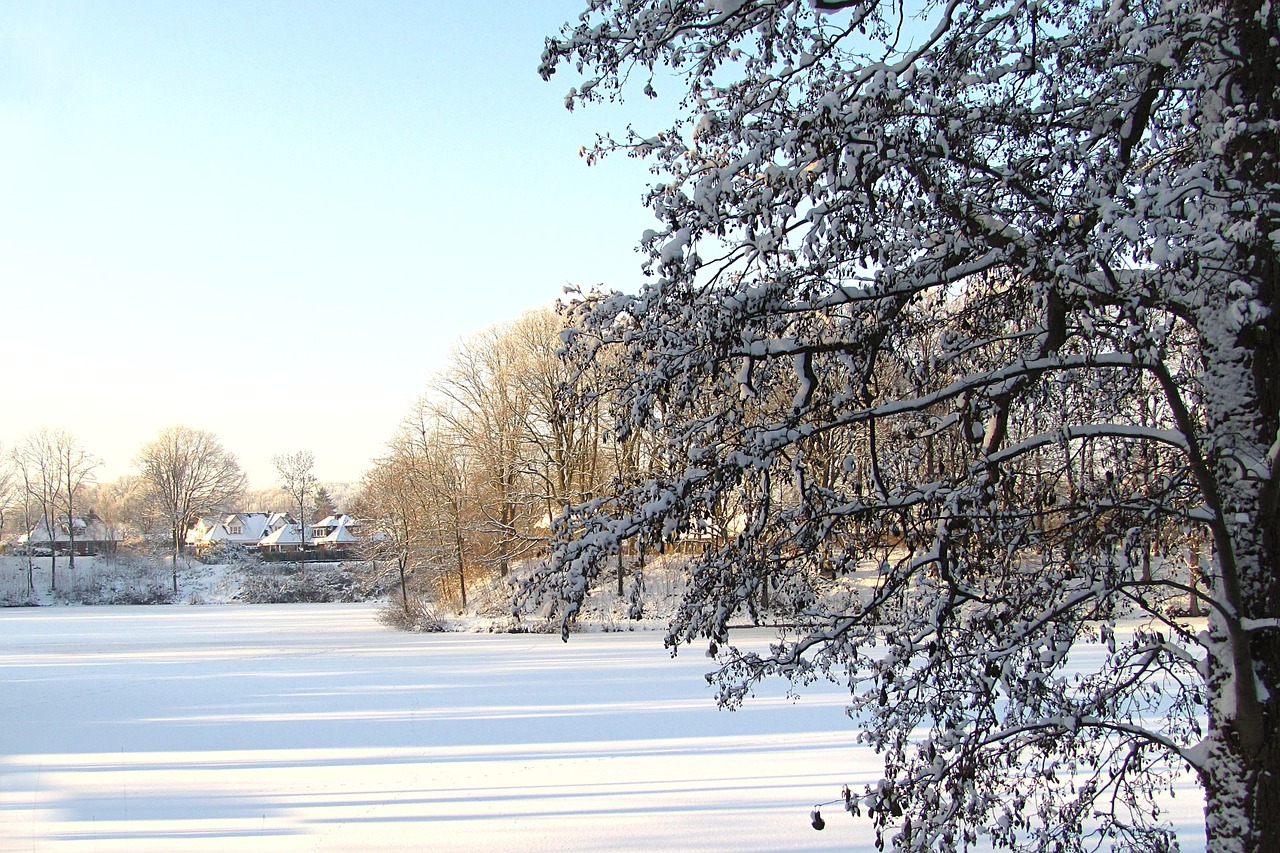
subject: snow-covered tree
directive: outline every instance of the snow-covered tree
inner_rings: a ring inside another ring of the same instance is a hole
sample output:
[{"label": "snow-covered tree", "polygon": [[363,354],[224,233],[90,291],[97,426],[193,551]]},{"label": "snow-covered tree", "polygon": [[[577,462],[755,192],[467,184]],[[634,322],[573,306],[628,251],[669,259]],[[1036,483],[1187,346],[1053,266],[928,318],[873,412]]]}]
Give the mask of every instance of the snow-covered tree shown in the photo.
[{"label": "snow-covered tree", "polygon": [[[579,22],[548,42],[541,71],[577,70],[568,105],[679,87],[679,118],[668,129],[599,140],[588,159],[618,152],[650,158],[659,177],[647,196],[660,224],[642,237],[650,276],[638,294],[585,293],[567,353],[579,365],[610,351],[635,366],[610,391],[619,439],[643,431],[661,439],[661,472],[566,513],[551,560],[527,591],[558,600],[567,621],[625,540],[675,541],[736,505],[731,539],[694,562],[687,596],[668,636],[672,646],[706,638],[720,658],[721,699],[736,703],[761,676],[847,678],[861,735],[884,755],[885,777],[858,800],[885,841],[902,850],[952,850],[983,835],[1000,848],[1076,851],[1100,840],[1152,851],[1174,843],[1152,799],[1184,767],[1196,773],[1206,794],[1206,833],[1211,851],[1280,850],[1280,316],[1280,8],[1265,0],[951,0],[907,5],[870,0],[594,0]],[[787,632],[767,655],[739,652],[726,643],[730,620],[757,606],[763,588],[791,604]],[[1103,644],[1099,662],[1068,678],[1069,651],[1090,638]],[[1207,628],[1178,616],[1190,598],[1207,604]],[[830,587],[851,578],[853,592],[837,608]]]},{"label": "snow-covered tree", "polygon": [[152,441],[142,447],[134,460],[154,515],[161,519],[170,532],[173,592],[178,592],[177,569],[178,557],[186,531],[199,514],[224,511],[243,494],[247,480],[235,456],[224,448],[215,435],[207,431],[179,425],[165,429]]}]

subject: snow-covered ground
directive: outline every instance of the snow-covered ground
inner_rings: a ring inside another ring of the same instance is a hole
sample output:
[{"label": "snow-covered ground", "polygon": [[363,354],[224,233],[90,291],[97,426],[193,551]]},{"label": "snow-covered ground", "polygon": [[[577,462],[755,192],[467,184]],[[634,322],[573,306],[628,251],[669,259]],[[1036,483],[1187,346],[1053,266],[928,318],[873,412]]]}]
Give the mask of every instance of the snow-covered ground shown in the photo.
[{"label": "snow-covered ground", "polygon": [[[880,777],[878,757],[853,745],[855,729],[843,713],[846,693],[834,685],[811,685],[798,701],[785,698],[783,684],[769,684],[739,712],[717,711],[703,676],[712,664],[693,647],[670,659],[656,631],[612,631],[659,625],[658,617],[631,623],[601,600],[586,631],[563,644],[557,635],[488,633],[484,597],[504,595],[499,587],[481,590],[471,614],[447,620],[460,633],[418,634],[393,630],[379,621],[379,604],[235,605],[244,573],[196,564],[182,570],[178,606],[0,607],[0,851],[353,850],[686,851],[874,850],[869,821],[849,818],[839,807],[824,808],[825,832],[809,828],[810,808]],[[1203,850],[1202,797],[1188,780],[1169,801],[1185,853]],[[154,582],[148,570],[76,561],[86,589],[144,588]],[[657,617],[676,594],[674,577],[655,572],[646,592],[646,612]],[[24,591],[25,577],[10,563],[1,577]],[[739,631],[734,642],[766,642],[768,631]],[[66,601],[47,594],[48,577],[37,575],[38,602]]]},{"label": "snow-covered ground", "polygon": [[693,650],[671,660],[653,632],[579,634],[566,644],[548,635],[405,634],[379,624],[374,605],[188,606],[0,609],[0,850],[644,850],[871,850],[868,826],[829,809],[827,830],[818,834],[807,823],[810,806],[875,775],[875,758],[854,748],[839,689],[814,687],[798,702],[763,694],[739,712],[716,711],[702,676],[709,662]]}]

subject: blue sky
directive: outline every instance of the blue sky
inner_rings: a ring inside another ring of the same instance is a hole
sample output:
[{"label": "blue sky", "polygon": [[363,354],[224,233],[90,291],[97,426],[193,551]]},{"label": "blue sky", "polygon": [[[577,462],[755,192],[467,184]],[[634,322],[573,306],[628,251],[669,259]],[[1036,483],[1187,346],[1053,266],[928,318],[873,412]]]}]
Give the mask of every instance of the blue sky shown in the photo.
[{"label": "blue sky", "polygon": [[41,425],[68,430],[103,461],[102,479],[129,473],[136,448],[172,423],[211,430],[240,458],[256,488],[273,484],[272,454],[312,449],[322,481],[356,480],[459,339],[557,298],[565,285],[604,282],[629,290],[639,279],[638,236],[652,221],[640,202],[648,176],[642,164],[624,159],[588,168],[576,153],[598,130],[619,129],[652,104],[567,112],[562,104],[571,76],[543,83],[535,71],[544,38],[579,12],[579,2],[492,3],[76,2],[9,0],[0,7],[0,280],[3,284],[5,375],[0,437],[7,448]]}]

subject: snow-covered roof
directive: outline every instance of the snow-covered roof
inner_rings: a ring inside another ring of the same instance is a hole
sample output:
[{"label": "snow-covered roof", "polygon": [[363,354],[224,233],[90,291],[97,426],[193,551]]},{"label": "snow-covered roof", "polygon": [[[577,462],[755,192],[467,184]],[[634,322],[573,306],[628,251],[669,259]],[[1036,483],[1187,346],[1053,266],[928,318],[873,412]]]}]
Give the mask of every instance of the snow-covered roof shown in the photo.
[{"label": "snow-covered roof", "polygon": [[[71,522],[76,540],[109,541],[121,541],[124,537],[120,531],[113,531],[95,515],[72,517]],[[48,543],[52,540],[58,542],[70,542],[70,534],[65,523],[65,514],[58,525],[52,538],[46,524],[42,519],[29,531],[21,535],[15,540],[18,544],[35,543]]]},{"label": "snow-covered roof", "polygon": [[285,545],[300,545],[300,533],[297,525],[289,523],[269,533],[262,538],[260,544],[265,547]]},{"label": "snow-covered roof", "polygon": [[196,544],[207,545],[211,545],[229,540],[232,537],[227,528],[222,522],[217,522],[200,536]]},{"label": "snow-covered roof", "polygon": [[231,536],[233,541],[244,543],[257,543],[268,531],[268,524],[271,517],[267,513],[259,512],[242,512],[228,515],[223,523],[229,528],[238,520],[242,528],[242,533]]},{"label": "snow-covered roof", "polygon": [[338,524],[333,530],[321,539],[316,540],[318,543],[331,544],[350,544],[358,542],[358,539],[350,532],[345,524]]}]

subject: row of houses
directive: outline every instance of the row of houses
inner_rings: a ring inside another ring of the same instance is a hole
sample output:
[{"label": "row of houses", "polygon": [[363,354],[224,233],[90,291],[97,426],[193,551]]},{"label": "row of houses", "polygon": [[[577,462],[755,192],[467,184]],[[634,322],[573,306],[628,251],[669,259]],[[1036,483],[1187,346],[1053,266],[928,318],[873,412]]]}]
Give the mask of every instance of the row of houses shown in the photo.
[{"label": "row of houses", "polygon": [[[226,545],[240,546],[252,550],[275,552],[311,550],[330,551],[348,550],[359,544],[358,523],[347,514],[332,515],[312,525],[300,525],[287,513],[240,512],[201,519],[187,531],[185,541],[187,546],[199,554]],[[8,543],[19,553],[48,554],[70,554],[73,550],[78,557],[113,553],[126,538],[125,530],[107,524],[91,510],[87,515],[63,516],[53,525],[53,531],[43,520]]]},{"label": "row of houses", "polygon": [[301,525],[288,513],[238,512],[216,517],[201,518],[187,531],[186,544],[198,553],[225,546],[237,546],[252,550],[272,552],[311,550],[329,551],[350,549],[359,543],[358,522],[346,514],[332,515],[311,525]]}]

